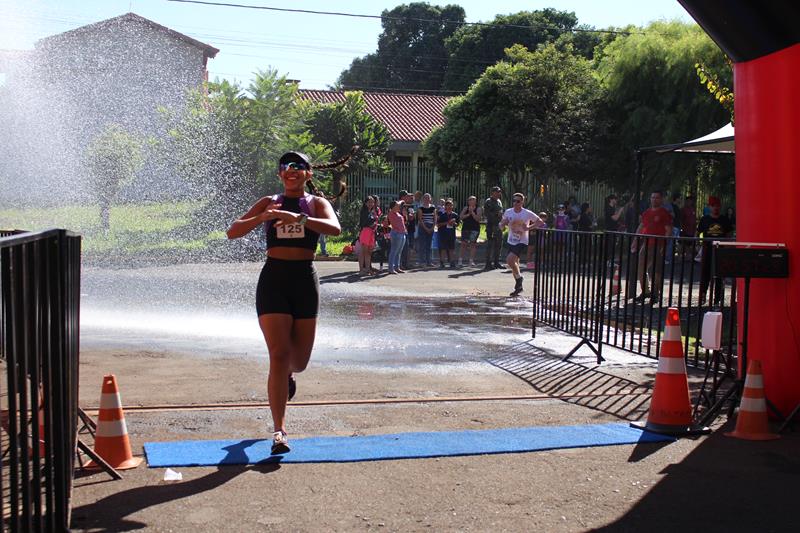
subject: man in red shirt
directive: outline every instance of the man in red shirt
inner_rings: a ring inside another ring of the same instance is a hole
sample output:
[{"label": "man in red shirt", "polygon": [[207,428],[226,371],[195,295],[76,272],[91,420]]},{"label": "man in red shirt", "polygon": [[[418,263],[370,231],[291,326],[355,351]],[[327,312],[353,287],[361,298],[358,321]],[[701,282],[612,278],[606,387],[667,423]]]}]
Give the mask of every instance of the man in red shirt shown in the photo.
[{"label": "man in red shirt", "polygon": [[[638,238],[638,277],[643,293],[636,299],[643,300],[650,297],[652,303],[657,302],[660,298],[663,283],[664,255],[666,239],[645,238]],[[637,234],[671,237],[673,221],[670,212],[662,206],[663,200],[663,195],[661,191],[653,191],[650,197],[650,208],[641,213]],[[648,275],[652,284],[652,296],[648,288]],[[633,241],[632,252],[636,252],[637,241]]]}]

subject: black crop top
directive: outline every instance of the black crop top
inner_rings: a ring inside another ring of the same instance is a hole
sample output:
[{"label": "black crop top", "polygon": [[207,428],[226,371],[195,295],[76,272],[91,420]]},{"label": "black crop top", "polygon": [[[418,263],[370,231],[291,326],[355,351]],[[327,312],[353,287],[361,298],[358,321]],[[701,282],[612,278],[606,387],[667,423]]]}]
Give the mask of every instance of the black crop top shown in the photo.
[{"label": "black crop top", "polygon": [[[276,220],[266,222],[266,231],[267,249],[275,247],[288,247],[305,248],[316,252],[318,242],[319,234],[306,226],[302,226],[299,224],[286,224],[282,226],[275,226]],[[301,198],[294,198],[281,195],[273,200],[282,204],[281,210],[297,213],[304,213],[310,217],[311,214],[309,202],[313,196],[307,195]],[[295,237],[302,231],[304,235],[303,237]]]}]

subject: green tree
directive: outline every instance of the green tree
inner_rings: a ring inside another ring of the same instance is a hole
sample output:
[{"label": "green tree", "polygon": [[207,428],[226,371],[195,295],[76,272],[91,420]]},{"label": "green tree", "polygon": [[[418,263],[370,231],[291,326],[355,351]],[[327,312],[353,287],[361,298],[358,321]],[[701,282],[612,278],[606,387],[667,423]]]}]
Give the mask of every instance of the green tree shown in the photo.
[{"label": "green tree", "polygon": [[209,199],[206,210],[198,217],[198,226],[201,230],[219,226],[221,220],[228,220],[259,197],[277,190],[281,186],[277,177],[277,161],[280,155],[289,150],[303,151],[315,160],[326,160],[331,154],[331,148],[314,141],[306,130],[296,102],[297,84],[288,80],[272,69],[258,73],[247,89],[224,80],[208,84],[207,94],[195,93],[191,108],[181,117],[172,119],[170,142],[164,146],[165,155],[175,160],[186,180],[193,184],[199,196]]},{"label": "green tree", "polygon": [[308,105],[299,109],[305,116],[304,122],[314,142],[331,147],[333,160],[344,157],[355,144],[360,147],[346,168],[331,170],[332,179],[331,190],[335,195],[339,192],[343,179],[347,172],[369,169],[388,170],[389,165],[385,157],[387,151],[391,143],[391,138],[387,127],[367,112],[366,103],[361,92],[345,92],[345,101],[336,103]]},{"label": "green tree", "polygon": [[597,143],[603,124],[598,111],[603,92],[588,60],[578,57],[570,50],[561,50],[553,44],[547,44],[532,53],[519,44],[507,50],[507,59],[487,69],[465,95],[454,98],[445,109],[446,125],[433,132],[424,145],[426,155],[444,176],[451,177],[462,171],[481,170],[494,178],[507,172],[517,190],[522,190],[525,175],[530,172],[546,181],[553,178],[578,179],[586,178],[596,161]]},{"label": "green tree", "polygon": [[[606,103],[615,133],[602,157],[613,176],[612,181],[619,186],[631,186],[631,153],[634,148],[672,143],[694,138],[722,125],[729,120],[725,110],[708,97],[703,87],[698,84],[695,64],[700,57],[714,71],[721,72],[725,71],[725,56],[701,28],[694,24],[661,21],[652,23],[642,31],[628,35],[620,35],[602,48],[602,56],[596,64],[608,96]],[[678,188],[694,176],[696,163],[693,158],[672,156],[648,157],[646,174],[655,185]],[[732,172],[728,163],[718,166],[720,172]],[[722,80],[723,85],[730,80]]]},{"label": "green tree", "polygon": [[337,87],[348,89],[377,87],[407,91],[440,89],[448,63],[448,57],[444,42],[459,26],[466,19],[464,9],[457,5],[433,6],[425,2],[413,2],[382,11],[382,24],[383,30],[378,39],[378,48],[376,52],[354,60],[348,69],[341,73],[337,82]]},{"label": "green tree", "polygon": [[100,214],[101,226],[104,231],[108,231],[110,226],[110,207],[122,186],[132,181],[136,173],[142,166],[144,162],[142,151],[143,145],[141,140],[118,125],[114,124],[107,126],[86,148],[86,164],[91,180],[92,186],[100,206]]},{"label": "green tree", "polygon": [[483,72],[487,67],[504,58],[506,49],[516,44],[520,44],[531,50],[535,50],[538,45],[558,40],[573,41],[573,52],[578,53],[590,54],[599,38],[590,33],[584,32],[580,35],[572,36],[570,32],[578,27],[576,15],[572,12],[561,11],[551,8],[521,12],[508,15],[499,15],[487,25],[464,25],[454,32],[445,42],[449,57],[448,67],[442,87],[447,90],[466,90]]},{"label": "green tree", "polygon": [[[721,83],[719,75],[709,69],[702,63],[696,63],[695,66],[700,83],[705,86],[708,91],[730,114],[732,125],[735,121],[734,108],[734,93],[729,87],[725,86]],[[728,68],[732,69],[731,63],[728,59]]]}]

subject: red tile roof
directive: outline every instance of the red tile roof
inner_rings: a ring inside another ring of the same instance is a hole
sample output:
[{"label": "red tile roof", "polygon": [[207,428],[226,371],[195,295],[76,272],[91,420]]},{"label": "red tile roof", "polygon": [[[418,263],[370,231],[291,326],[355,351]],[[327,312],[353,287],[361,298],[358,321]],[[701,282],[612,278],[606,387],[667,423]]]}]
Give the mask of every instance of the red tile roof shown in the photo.
[{"label": "red tile roof", "polygon": [[[394,141],[421,141],[428,137],[434,128],[445,124],[445,120],[442,112],[450,97],[435,95],[428,95],[404,93],[393,93],[363,92],[368,113],[385,124],[389,130],[391,136]],[[325,103],[341,102],[345,100],[344,91],[308,90],[299,90],[301,98],[316,102]]]}]

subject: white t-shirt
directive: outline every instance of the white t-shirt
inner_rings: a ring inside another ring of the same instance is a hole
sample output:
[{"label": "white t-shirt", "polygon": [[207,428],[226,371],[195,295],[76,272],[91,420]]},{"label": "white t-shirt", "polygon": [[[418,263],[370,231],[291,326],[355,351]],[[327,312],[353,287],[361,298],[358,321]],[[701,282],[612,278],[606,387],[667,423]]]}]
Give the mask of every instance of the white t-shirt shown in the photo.
[{"label": "white t-shirt", "polygon": [[529,221],[534,221],[533,227],[537,227],[543,224],[542,220],[533,212],[527,209],[523,208],[517,213],[513,208],[509,208],[504,212],[503,219],[508,222],[509,231],[507,240],[510,245],[523,244],[527,245],[529,243],[528,232]]}]

